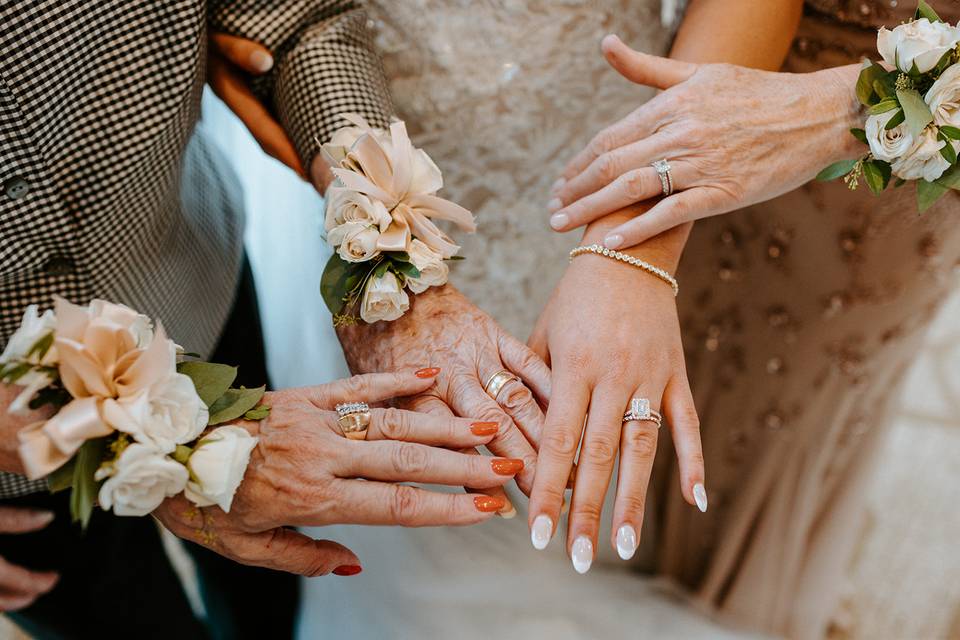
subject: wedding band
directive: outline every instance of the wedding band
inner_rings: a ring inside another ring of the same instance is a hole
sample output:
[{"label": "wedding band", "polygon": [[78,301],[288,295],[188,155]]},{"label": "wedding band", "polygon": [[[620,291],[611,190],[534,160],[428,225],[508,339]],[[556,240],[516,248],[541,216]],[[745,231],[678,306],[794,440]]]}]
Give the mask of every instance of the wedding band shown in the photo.
[{"label": "wedding band", "polygon": [[371,419],[370,409],[368,404],[364,402],[351,402],[336,405],[336,410],[339,415],[338,423],[345,437],[352,440],[364,440],[366,439]]},{"label": "wedding band", "polygon": [[632,398],[629,410],[623,415],[623,423],[631,421],[646,421],[654,423],[659,430],[662,423],[662,415],[656,411],[651,409],[649,400],[645,398]]},{"label": "wedding band", "polygon": [[506,370],[500,370],[492,375],[487,381],[484,386],[485,392],[495,401],[506,384],[514,380],[520,380],[517,376]]},{"label": "wedding band", "polygon": [[661,184],[663,196],[667,197],[673,194],[674,188],[670,163],[665,159],[664,159],[653,162],[652,165],[658,174]]}]

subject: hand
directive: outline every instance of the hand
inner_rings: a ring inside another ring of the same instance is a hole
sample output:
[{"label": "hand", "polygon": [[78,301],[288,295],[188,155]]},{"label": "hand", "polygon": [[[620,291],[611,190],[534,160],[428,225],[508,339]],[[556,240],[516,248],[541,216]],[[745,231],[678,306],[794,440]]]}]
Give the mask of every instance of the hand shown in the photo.
[{"label": "hand", "polygon": [[[54,572],[36,572],[10,563],[0,557],[0,612],[18,611],[32,604],[37,598],[53,589],[60,577]],[[54,513],[47,511],[40,511],[27,508],[0,506],[0,534],[23,534],[43,529],[53,521]]]},{"label": "hand", "polygon": [[[404,407],[437,415],[467,415],[500,424],[500,432],[487,446],[494,454],[524,460],[526,466],[517,479],[520,489],[528,494],[532,484],[536,459],[535,444],[539,441],[543,418],[540,401],[545,407],[550,394],[550,373],[542,361],[529,349],[504,331],[493,320],[449,284],[412,297],[410,310],[397,321],[341,327],[338,331],[348,363],[354,372],[401,369],[422,361],[442,369],[435,386],[416,396],[404,401]],[[508,383],[498,396],[499,404],[483,390],[491,376],[502,369],[512,372],[522,380]]]},{"label": "hand", "polygon": [[213,91],[244,124],[265,153],[286,165],[303,178],[308,179],[292,142],[282,127],[249,88],[244,74],[258,76],[269,72],[273,66],[273,58],[268,49],[256,42],[224,33],[212,33],[209,40],[208,82]]},{"label": "hand", "polygon": [[775,73],[722,64],[697,65],[644,54],[630,49],[614,35],[603,40],[603,52],[610,64],[630,81],[667,90],[600,133],[567,165],[549,206],[553,229],[564,231],[578,227],[631,204],[663,195],[660,179],[651,162],[666,158],[670,163],[675,192],[637,218],[610,230],[603,241],[608,248],[631,247],[685,222],[728,212],[781,195],[807,182],[831,162],[860,154],[856,141],[847,131],[863,118],[853,92],[859,65],[805,74]]},{"label": "hand", "polygon": [[494,436],[493,425],[462,419],[437,417],[392,409],[372,409],[367,441],[350,440],[341,435],[335,404],[352,401],[380,402],[397,396],[426,392],[434,383],[435,370],[405,371],[396,373],[366,375],[319,386],[268,393],[263,402],[272,408],[267,420],[242,423],[259,440],[229,514],[216,507],[198,509],[181,496],[168,500],[154,513],[169,530],[236,561],[309,576],[328,574],[351,575],[360,571],[360,562],[351,550],[334,542],[312,539],[285,526],[320,526],[339,523],[350,524],[418,526],[469,525],[485,521],[504,505],[502,499],[438,492],[394,483],[411,482],[488,487],[502,485],[521,469],[521,461],[466,455],[440,447],[475,447],[488,443]]},{"label": "hand", "polygon": [[[687,380],[674,295],[669,284],[634,267],[600,256],[589,254],[574,258],[540,318],[530,341],[535,351],[546,359],[553,370],[552,395],[540,444],[537,473],[530,501],[529,515],[533,545],[540,550],[547,545],[559,520],[564,491],[576,453],[580,449],[567,532],[567,547],[577,571],[585,573],[593,559],[604,500],[618,450],[620,457],[611,544],[625,560],[634,555],[644,514],[645,498],[657,446],[658,428],[650,421],[621,422],[632,398],[648,398],[653,409],[662,411],[671,429],[680,464],[682,495],[691,504],[699,503],[705,511],[704,472],[697,415]],[[676,268],[666,251],[647,249],[633,254],[669,270]],[[686,235],[683,229],[670,233]]]}]

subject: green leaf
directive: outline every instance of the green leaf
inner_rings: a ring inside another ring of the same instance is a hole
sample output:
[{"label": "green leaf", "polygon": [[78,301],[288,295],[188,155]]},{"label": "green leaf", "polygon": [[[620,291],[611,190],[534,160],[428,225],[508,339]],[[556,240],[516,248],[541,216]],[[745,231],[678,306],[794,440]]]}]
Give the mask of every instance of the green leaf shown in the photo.
[{"label": "green leaf", "polygon": [[263,405],[261,404],[248,411],[244,415],[244,419],[255,421],[266,419],[269,415],[271,410],[271,406]]},{"label": "green leaf", "polygon": [[208,425],[214,425],[238,419],[256,406],[264,395],[265,387],[261,386],[253,389],[242,387],[238,389],[230,389],[210,407],[210,414]]},{"label": "green leaf", "polygon": [[76,454],[71,493],[70,498],[70,508],[73,521],[80,523],[82,528],[86,529],[96,502],[97,494],[102,483],[94,480],[94,474],[102,462],[106,446],[106,438],[97,438],[85,442]]},{"label": "green leaf", "polygon": [[874,89],[874,83],[884,77],[887,73],[885,68],[870,61],[866,61],[864,66],[859,75],[856,87],[856,93],[858,98],[863,105],[869,107],[879,101],[879,97],[877,93]]},{"label": "green leaf", "polygon": [[865,144],[868,144],[865,131],[864,129],[856,128],[851,128],[850,132],[856,139]]},{"label": "green leaf", "polygon": [[44,335],[33,344],[27,355],[28,360],[32,356],[36,355],[39,360],[43,358],[49,350],[53,343],[54,339],[54,333],[51,332]]},{"label": "green leaf", "polygon": [[409,262],[394,263],[393,267],[396,271],[409,278],[415,279],[420,277],[421,274],[419,270],[416,266]]},{"label": "green leaf", "polygon": [[410,262],[411,258],[407,252],[390,252],[386,254],[389,258],[397,262]]},{"label": "green leaf", "polygon": [[960,140],[960,128],[955,127],[947,125],[939,126],[939,131],[945,136],[953,140]]},{"label": "green leaf", "polygon": [[369,262],[359,263],[351,263],[342,259],[338,254],[334,253],[329,259],[322,275],[320,288],[322,297],[331,314],[336,315],[340,313],[344,305],[344,300],[349,292],[356,288],[372,267]]},{"label": "green leaf", "polygon": [[71,488],[73,481],[74,470],[77,458],[75,455],[66,463],[48,475],[46,479],[49,492],[55,493]]},{"label": "green leaf", "polygon": [[899,72],[895,70],[887,72],[873,82],[873,87],[874,91],[880,99],[896,97],[896,82]]},{"label": "green leaf", "polygon": [[4,380],[9,384],[16,383],[21,378],[33,369],[33,365],[26,363],[20,363],[8,368],[4,372]]},{"label": "green leaf", "polygon": [[908,90],[898,90],[897,95],[904,112],[907,125],[913,136],[919,136],[926,126],[933,120],[933,116],[929,108],[923,100],[918,91],[914,89]]},{"label": "green leaf", "polygon": [[901,178],[896,178],[894,181],[894,189],[895,189],[902,187],[905,183],[906,185],[906,180],[905,180]]},{"label": "green leaf", "polygon": [[941,134],[938,138],[945,142],[944,146],[939,149],[940,153],[945,160],[952,165],[957,162],[957,154],[949,138]]},{"label": "green leaf", "polygon": [[900,108],[900,105],[895,98],[885,98],[869,108],[868,111],[871,115],[877,115]]},{"label": "green leaf", "polygon": [[452,256],[448,258],[446,258],[446,260],[453,261],[462,261],[467,259],[463,256]]},{"label": "green leaf", "polygon": [[887,186],[891,173],[890,165],[881,161],[872,160],[863,163],[863,172],[865,180],[869,188],[875,195],[879,195]]},{"label": "green leaf", "polygon": [[901,110],[891,118],[887,123],[884,128],[884,129],[888,131],[893,129],[901,124],[905,121],[905,115],[903,110]]},{"label": "green leaf", "polygon": [[948,189],[960,190],[960,168],[956,165],[947,170],[940,178],[936,180],[936,183]]},{"label": "green leaf", "polygon": [[928,209],[941,197],[948,192],[948,188],[936,182],[931,183],[920,179],[917,183],[917,192],[918,208],[921,213]]},{"label": "green leaf", "polygon": [[227,365],[215,363],[190,361],[179,363],[177,367],[178,372],[188,376],[193,382],[198,394],[207,406],[209,407],[230,388],[237,376],[237,368]]},{"label": "green leaf", "polygon": [[853,159],[851,160],[844,160],[833,163],[824,169],[816,176],[816,180],[821,181],[828,181],[840,178],[848,174],[859,160]]},{"label": "green leaf", "polygon": [[943,22],[936,12],[928,3],[923,0],[919,0],[917,10],[915,14],[915,19],[926,18],[931,22]]},{"label": "green leaf", "polygon": [[373,279],[377,279],[382,278],[390,266],[390,262],[387,260],[381,260],[376,266],[373,272],[372,277]]}]

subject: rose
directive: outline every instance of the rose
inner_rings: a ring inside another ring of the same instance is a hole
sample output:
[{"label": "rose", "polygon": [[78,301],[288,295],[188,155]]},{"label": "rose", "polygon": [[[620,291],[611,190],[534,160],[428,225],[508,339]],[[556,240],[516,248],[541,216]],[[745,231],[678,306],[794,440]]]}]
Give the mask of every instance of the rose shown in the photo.
[{"label": "rose", "polygon": [[100,467],[95,474],[95,480],[106,479],[98,494],[99,505],[105,510],[112,509],[117,516],[145,516],[159,506],[162,501],[183,491],[188,481],[189,475],[186,467],[170,458],[150,445],[135,443],[125,447],[117,459]]},{"label": "rose", "polygon": [[885,130],[886,124],[898,113],[896,109],[881,114],[869,116],[866,122],[865,130],[868,143],[875,158],[885,161],[893,161],[899,158],[909,151],[914,144],[914,138],[905,122],[904,122],[889,130]]},{"label": "rose", "polygon": [[886,63],[897,68],[909,74],[914,67],[922,73],[926,73],[935,67],[943,56],[960,42],[960,29],[943,22],[930,22],[926,17],[917,20],[897,26],[892,31],[881,27],[878,34],[877,48]]},{"label": "rose", "polygon": [[185,489],[185,496],[200,507],[217,504],[224,512],[229,513],[234,495],[243,479],[251,453],[259,440],[242,428],[234,425],[228,425],[215,430],[201,440],[194,449],[187,462],[191,477]]},{"label": "rose", "polygon": [[24,414],[29,411],[29,404],[38,391],[50,385],[56,376],[51,372],[35,368],[56,366],[58,358],[56,348],[51,345],[42,358],[34,349],[39,342],[53,333],[56,325],[56,317],[51,309],[39,315],[37,305],[29,305],[26,310],[19,327],[10,337],[0,357],[0,365],[15,363],[29,364],[34,367],[16,379],[16,384],[24,388],[8,407],[8,412],[15,415]]},{"label": "rose", "polygon": [[939,140],[937,131],[935,127],[927,127],[919,136],[912,147],[903,155],[892,163],[892,173],[903,180],[912,180],[923,179],[929,182],[936,180],[950,167],[950,163],[940,154],[940,150],[946,143]]},{"label": "rose", "polygon": [[377,246],[377,242],[380,236],[379,230],[364,223],[356,222],[347,222],[330,230],[328,234],[328,241],[337,248],[337,252],[343,259],[349,262],[365,262],[380,254]]},{"label": "rose", "polygon": [[441,286],[447,282],[449,270],[441,255],[433,251],[421,241],[413,239],[408,249],[410,260],[420,273],[418,278],[407,278],[406,283],[413,292],[418,294],[433,286]]},{"label": "rose", "polygon": [[934,118],[934,122],[939,126],[947,125],[956,127],[960,125],[960,64],[955,64],[944,71],[939,78],[930,88],[925,96],[925,101],[929,106]]},{"label": "rose", "polygon": [[372,323],[382,320],[392,321],[402,316],[409,308],[409,299],[393,272],[387,271],[379,278],[371,279],[366,286],[361,305],[360,315],[365,322]]},{"label": "rose", "polygon": [[184,444],[197,438],[205,430],[209,415],[207,407],[198,394],[191,378],[179,373],[174,373],[156,384],[131,396],[105,402],[103,406],[103,419],[113,428],[131,435],[136,441],[151,445],[165,453],[172,452],[178,444]]},{"label": "rose", "polygon": [[383,203],[377,200],[372,200],[364,195],[343,187],[331,186],[327,192],[325,229],[328,232],[338,226],[348,222],[357,222],[377,227],[381,233],[385,231],[393,220]]}]

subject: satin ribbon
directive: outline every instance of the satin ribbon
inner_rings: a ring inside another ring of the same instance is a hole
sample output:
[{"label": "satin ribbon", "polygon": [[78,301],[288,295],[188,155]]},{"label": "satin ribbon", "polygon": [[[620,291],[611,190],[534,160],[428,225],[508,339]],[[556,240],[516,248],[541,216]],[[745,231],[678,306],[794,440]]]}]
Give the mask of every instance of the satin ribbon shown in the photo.
[{"label": "satin ribbon", "polygon": [[33,480],[41,478],[56,470],[68,461],[87,440],[108,435],[114,431],[101,419],[99,398],[88,397],[74,400],[62,408],[55,416],[44,422],[37,422],[21,430],[18,435],[21,444],[18,449],[27,477]]}]

